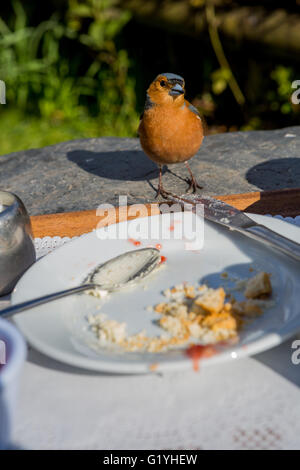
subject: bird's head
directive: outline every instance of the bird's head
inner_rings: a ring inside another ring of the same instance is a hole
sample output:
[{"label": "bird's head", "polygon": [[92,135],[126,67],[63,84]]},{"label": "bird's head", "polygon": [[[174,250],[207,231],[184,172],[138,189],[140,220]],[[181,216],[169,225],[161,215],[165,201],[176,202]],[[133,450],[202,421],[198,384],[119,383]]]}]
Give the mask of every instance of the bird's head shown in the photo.
[{"label": "bird's head", "polygon": [[181,105],[184,103],[185,85],[184,79],[180,76],[172,73],[166,73],[162,74],[159,74],[151,84],[147,91],[147,99],[149,99],[151,103],[159,105],[164,104],[175,104]]}]

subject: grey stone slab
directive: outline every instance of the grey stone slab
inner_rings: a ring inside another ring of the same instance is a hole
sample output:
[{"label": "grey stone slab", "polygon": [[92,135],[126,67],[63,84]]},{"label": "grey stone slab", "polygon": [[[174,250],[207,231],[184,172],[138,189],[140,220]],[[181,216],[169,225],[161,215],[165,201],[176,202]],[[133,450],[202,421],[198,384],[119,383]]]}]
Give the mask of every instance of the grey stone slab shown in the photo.
[{"label": "grey stone slab", "polygon": [[[43,148],[8,154],[0,157],[0,188],[16,193],[22,199],[31,214],[40,214],[90,209],[94,209],[101,203],[110,203],[118,206],[120,194],[128,197],[128,204],[150,202],[155,200],[158,173],[156,165],[147,158],[141,149],[139,139],[115,138],[96,138],[71,141]],[[213,195],[300,187],[300,126],[280,130],[227,133],[205,137],[203,144],[197,155],[190,161],[191,167],[199,182],[204,187],[200,191],[204,194]],[[165,168],[163,180],[165,188],[180,195],[187,190],[186,179],[188,175],[185,166],[182,164],[169,167],[170,172]]]}]

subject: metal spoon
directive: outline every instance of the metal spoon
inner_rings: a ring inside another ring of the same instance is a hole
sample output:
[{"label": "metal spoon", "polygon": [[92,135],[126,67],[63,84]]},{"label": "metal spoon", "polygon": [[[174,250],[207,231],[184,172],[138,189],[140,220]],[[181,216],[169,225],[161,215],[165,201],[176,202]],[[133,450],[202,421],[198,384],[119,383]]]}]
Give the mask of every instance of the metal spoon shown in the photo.
[{"label": "metal spoon", "polygon": [[13,315],[60,298],[64,297],[87,290],[94,289],[99,289],[110,292],[119,290],[128,285],[133,285],[144,278],[153,271],[155,267],[159,264],[161,258],[159,250],[152,248],[145,248],[128,252],[118,256],[102,264],[98,265],[88,277],[83,284],[75,287],[33,299],[11,306],[0,311],[0,317],[8,317]]}]

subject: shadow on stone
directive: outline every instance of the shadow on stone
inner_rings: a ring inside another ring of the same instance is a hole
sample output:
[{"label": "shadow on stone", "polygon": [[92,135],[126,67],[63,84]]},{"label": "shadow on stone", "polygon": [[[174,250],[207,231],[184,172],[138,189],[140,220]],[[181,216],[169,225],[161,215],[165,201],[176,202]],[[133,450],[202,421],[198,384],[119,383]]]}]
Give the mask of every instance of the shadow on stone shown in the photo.
[{"label": "shadow on stone", "polygon": [[98,152],[83,150],[74,150],[67,153],[67,158],[72,162],[77,164],[80,168],[89,173],[91,173],[100,177],[114,180],[135,181],[147,181],[158,176],[158,166],[148,158],[143,152],[138,150],[125,151]]},{"label": "shadow on stone", "polygon": [[300,158],[283,158],[277,159],[269,160],[254,166],[247,171],[246,178],[249,183],[256,186],[261,189],[266,190],[276,190],[288,188],[295,188],[300,187]]}]

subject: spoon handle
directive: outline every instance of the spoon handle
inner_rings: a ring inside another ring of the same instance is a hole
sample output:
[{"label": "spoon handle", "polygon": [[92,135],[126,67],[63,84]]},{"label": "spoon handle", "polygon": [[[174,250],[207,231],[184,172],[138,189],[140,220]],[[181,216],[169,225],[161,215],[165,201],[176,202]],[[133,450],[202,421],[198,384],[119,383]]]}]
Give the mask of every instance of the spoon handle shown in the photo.
[{"label": "spoon handle", "polygon": [[100,286],[93,284],[85,284],[71,288],[54,293],[46,295],[33,299],[20,303],[16,304],[4,309],[0,310],[0,317],[5,318],[9,317],[17,313],[19,313],[32,308],[55,300],[61,298],[90,289]]}]

